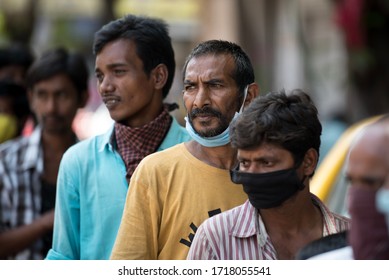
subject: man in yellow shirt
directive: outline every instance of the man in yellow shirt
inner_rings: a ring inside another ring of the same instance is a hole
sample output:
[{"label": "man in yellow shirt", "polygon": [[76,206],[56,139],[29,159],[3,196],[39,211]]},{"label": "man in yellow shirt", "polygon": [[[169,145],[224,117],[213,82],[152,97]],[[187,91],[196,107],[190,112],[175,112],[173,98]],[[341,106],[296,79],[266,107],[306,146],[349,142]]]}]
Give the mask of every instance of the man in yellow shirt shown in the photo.
[{"label": "man in yellow shirt", "polygon": [[237,165],[236,150],[231,147],[229,141],[229,124],[258,94],[258,86],[254,80],[254,72],[248,56],[238,45],[227,41],[211,40],[199,44],[188,57],[184,67],[184,81],[183,100],[187,111],[186,128],[193,140],[147,157],[141,162],[131,178],[129,190],[119,232],[111,255],[111,259],[185,259],[197,229],[205,219],[243,203],[247,198],[241,186],[231,182],[229,172]]}]

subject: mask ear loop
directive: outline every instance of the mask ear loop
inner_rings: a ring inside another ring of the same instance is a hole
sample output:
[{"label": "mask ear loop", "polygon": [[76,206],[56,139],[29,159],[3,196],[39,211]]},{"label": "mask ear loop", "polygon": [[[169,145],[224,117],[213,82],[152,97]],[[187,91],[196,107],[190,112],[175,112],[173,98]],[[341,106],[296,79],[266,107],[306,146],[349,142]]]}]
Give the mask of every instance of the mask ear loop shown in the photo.
[{"label": "mask ear loop", "polygon": [[[295,169],[295,170],[301,166],[304,160],[304,159],[306,152],[305,152],[303,157],[297,162],[295,164],[293,168]],[[301,187],[300,185],[299,190],[303,190],[306,186],[305,186],[304,182],[308,176],[306,175],[305,174],[300,182],[301,182]]]},{"label": "mask ear loop", "polygon": [[[244,90],[244,96],[242,104],[239,110],[240,111],[235,113],[235,114],[239,114],[238,115],[242,113],[244,106],[246,98],[247,98],[249,84],[248,86],[247,84]],[[239,161],[236,166],[233,168],[234,169],[232,170],[239,171]]]},{"label": "mask ear loop", "polygon": [[242,113],[244,107],[245,101],[247,97],[248,93],[248,89],[249,85],[247,85],[244,90],[244,96],[242,104],[238,112],[239,114]]}]

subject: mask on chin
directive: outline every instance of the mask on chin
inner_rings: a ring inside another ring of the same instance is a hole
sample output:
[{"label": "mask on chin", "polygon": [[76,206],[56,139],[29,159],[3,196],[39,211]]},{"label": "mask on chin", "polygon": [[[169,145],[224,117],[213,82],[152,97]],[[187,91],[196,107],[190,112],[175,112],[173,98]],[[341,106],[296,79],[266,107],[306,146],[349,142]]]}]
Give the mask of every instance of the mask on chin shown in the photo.
[{"label": "mask on chin", "polygon": [[232,181],[237,184],[242,184],[244,190],[247,194],[250,202],[256,209],[264,209],[273,208],[278,206],[291,197],[300,190],[304,189],[305,185],[303,183],[305,177],[300,181],[295,168],[294,168],[265,173],[252,173],[240,172],[236,170],[231,170],[230,173]]},{"label": "mask on chin", "polygon": [[[208,147],[216,147],[223,146],[229,143],[230,142],[229,127],[229,126],[221,133],[215,136],[211,137],[203,137],[198,134],[194,129],[190,122],[189,121],[188,116],[184,118],[186,122],[186,126],[185,127],[188,133],[191,137],[194,140],[203,146]],[[230,123],[236,119],[241,113],[243,110],[244,105],[247,95],[248,90],[248,86],[247,85],[244,91],[244,97],[242,105],[239,111],[240,112],[235,112],[235,114],[231,122]]]},{"label": "mask on chin", "polygon": [[[226,128],[222,133],[212,137],[203,137],[198,134],[197,133],[193,128],[188,119],[188,117],[185,117],[186,125],[185,127],[188,133],[192,138],[194,140],[199,143],[203,146],[208,147],[216,147],[225,145],[229,143],[230,141],[229,131],[229,127]],[[237,118],[240,115],[237,111],[234,116],[233,120]]]}]

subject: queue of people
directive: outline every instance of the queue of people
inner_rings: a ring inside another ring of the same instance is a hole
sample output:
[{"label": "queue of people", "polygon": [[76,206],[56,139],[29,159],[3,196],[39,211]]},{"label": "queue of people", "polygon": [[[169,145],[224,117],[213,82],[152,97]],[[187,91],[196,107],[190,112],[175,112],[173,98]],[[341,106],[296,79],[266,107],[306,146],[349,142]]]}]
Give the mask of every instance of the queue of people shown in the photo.
[{"label": "queue of people", "polygon": [[[79,141],[71,126],[77,111],[86,104],[88,97],[88,70],[85,59],[78,53],[56,48],[28,60],[12,83],[18,86],[18,94],[15,86],[9,87],[9,79],[1,79],[2,70],[0,65],[0,89],[7,86],[7,99],[17,100],[9,106],[8,119],[0,119],[0,129],[8,133],[0,148],[0,259],[95,260],[121,259],[138,260],[257,260],[298,259],[303,249],[322,240],[342,235],[352,259],[389,259],[389,165],[386,143],[389,133],[388,116],[369,126],[366,133],[357,140],[349,155],[347,176],[351,185],[349,203],[351,219],[331,212],[321,200],[310,192],[309,182],[318,164],[322,127],[318,117],[319,113],[309,94],[297,89],[287,92],[283,90],[260,95],[249,56],[235,43],[222,40],[207,40],[196,45],[187,57],[183,70],[183,101],[186,111],[186,124],[183,128],[170,113],[177,105],[163,102],[171,88],[176,67],[173,48],[167,25],[163,20],[144,16],[127,15],[105,25],[95,33],[93,48],[98,91],[114,122],[106,133]],[[21,131],[32,112],[35,125],[31,135],[23,135]],[[15,104],[24,104],[23,115]],[[373,139],[377,145],[365,144]]]}]

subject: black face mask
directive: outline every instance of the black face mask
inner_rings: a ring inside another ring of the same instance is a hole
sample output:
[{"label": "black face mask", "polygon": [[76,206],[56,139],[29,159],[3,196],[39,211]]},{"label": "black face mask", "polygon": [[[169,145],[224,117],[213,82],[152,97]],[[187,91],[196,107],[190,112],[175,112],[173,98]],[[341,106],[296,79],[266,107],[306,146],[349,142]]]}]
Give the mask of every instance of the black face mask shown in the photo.
[{"label": "black face mask", "polygon": [[230,170],[231,179],[234,183],[243,185],[243,189],[247,193],[250,203],[257,209],[265,209],[277,207],[292,196],[298,191],[304,189],[305,185],[303,183],[305,178],[301,181],[298,177],[295,169],[291,168],[267,173],[251,173],[241,172],[234,170]]}]

